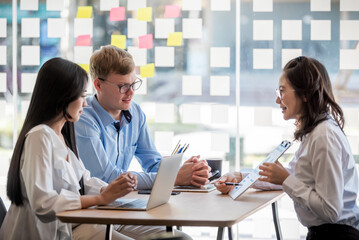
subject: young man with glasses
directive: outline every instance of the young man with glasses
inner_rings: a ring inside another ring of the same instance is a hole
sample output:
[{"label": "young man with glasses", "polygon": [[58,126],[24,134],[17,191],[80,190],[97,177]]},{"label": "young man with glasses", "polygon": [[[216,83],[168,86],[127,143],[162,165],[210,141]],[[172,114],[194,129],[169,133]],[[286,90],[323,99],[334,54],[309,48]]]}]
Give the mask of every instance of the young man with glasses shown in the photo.
[{"label": "young man with glasses", "polygon": [[[114,46],[108,45],[94,52],[90,60],[90,73],[97,93],[87,99],[87,105],[79,121],[75,124],[76,132],[76,138],[80,157],[93,177],[97,177],[106,182],[110,182],[122,173],[127,171],[132,159],[136,157],[144,172],[135,172],[138,180],[138,189],[151,189],[162,157],[157,151],[148,131],[145,115],[138,104],[132,101],[135,91],[141,86],[142,80],[136,76],[134,62],[131,55],[127,52]],[[182,166],[177,176],[175,185],[191,185],[200,186],[208,183],[210,168],[205,160],[198,160],[199,156],[189,158]],[[134,229],[132,232],[141,235],[140,229]],[[137,238],[136,234],[130,236]]]}]

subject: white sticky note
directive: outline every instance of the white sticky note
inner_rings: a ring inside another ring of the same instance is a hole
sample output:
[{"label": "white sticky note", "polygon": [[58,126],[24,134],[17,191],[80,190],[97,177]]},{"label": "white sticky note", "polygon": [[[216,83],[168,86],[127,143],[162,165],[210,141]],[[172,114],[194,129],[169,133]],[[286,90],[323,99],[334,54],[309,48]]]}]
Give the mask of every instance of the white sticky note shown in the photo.
[{"label": "white sticky note", "polygon": [[254,20],[253,23],[253,40],[273,40],[273,20]]},{"label": "white sticky note", "polygon": [[62,37],[66,36],[66,26],[65,19],[61,18],[48,18],[47,23],[48,23],[48,27],[47,32],[48,38],[62,38]]},{"label": "white sticky note", "polygon": [[140,87],[140,88],[135,91],[136,93],[136,95],[147,95],[147,82],[148,82],[147,78],[140,78],[142,79],[142,83]]},{"label": "white sticky note", "polygon": [[75,18],[74,21],[74,37],[76,38],[80,35],[90,35],[92,39],[93,33],[93,19],[91,18]]},{"label": "white sticky note", "polygon": [[7,46],[5,45],[0,45],[0,65],[7,65]]},{"label": "white sticky note", "polygon": [[182,94],[184,95],[188,95],[201,96],[202,94],[202,78],[200,75],[196,76],[193,76],[185,75],[183,76],[182,77]]},{"label": "white sticky note", "polygon": [[46,0],[46,10],[49,11],[60,11],[64,10],[64,0]]},{"label": "white sticky note", "polygon": [[[117,0],[100,0],[100,11],[110,11],[112,7],[113,8],[119,7],[119,2],[121,1]],[[130,2],[129,0],[128,2]]]},{"label": "white sticky note", "polygon": [[331,11],[331,0],[310,0],[310,10],[313,11],[322,11],[320,12],[327,11]]},{"label": "white sticky note", "polygon": [[213,67],[230,67],[230,48],[228,47],[211,47],[210,50],[210,66]]},{"label": "white sticky note", "polygon": [[36,82],[37,74],[35,73],[22,73],[21,76],[21,92],[24,93],[32,93]]},{"label": "white sticky note", "polygon": [[24,121],[25,118],[29,107],[30,101],[24,100],[22,101],[21,102],[21,117]]},{"label": "white sticky note", "polygon": [[291,60],[299,56],[302,56],[302,49],[282,49],[282,65],[281,63],[282,70],[286,64]]},{"label": "white sticky note", "polygon": [[173,67],[174,65],[174,47],[155,47],[155,66],[158,67]]},{"label": "white sticky note", "polygon": [[253,69],[273,69],[273,49],[253,49]]},{"label": "white sticky note", "polygon": [[155,20],[155,38],[158,39],[167,39],[169,35],[169,33],[171,33],[175,32],[174,18],[165,19],[161,19],[157,18]]},{"label": "white sticky note", "polygon": [[311,40],[331,40],[331,20],[311,20]]},{"label": "white sticky note", "polygon": [[146,35],[147,33],[147,22],[145,21],[138,21],[138,20],[133,18],[129,18],[127,24],[128,22],[127,29],[127,37],[130,38],[138,38],[139,36]]},{"label": "white sticky note", "polygon": [[182,123],[189,124],[197,123],[201,123],[201,106],[198,104],[182,104],[181,107],[182,116],[181,117]]},{"label": "white sticky note", "polygon": [[340,11],[359,11],[359,1],[357,0],[342,0],[338,1],[340,2]]},{"label": "white sticky note", "polygon": [[211,133],[211,149],[212,151],[229,152],[230,148],[229,147],[229,138],[230,140],[229,134],[225,133],[221,133],[217,132],[219,133]]},{"label": "white sticky note", "polygon": [[136,66],[143,66],[147,64],[147,49],[141,49],[137,47],[128,46],[128,51],[132,56]]},{"label": "white sticky note", "polygon": [[302,21],[300,20],[282,20],[282,40],[302,40]]},{"label": "white sticky note", "polygon": [[130,11],[137,10],[139,8],[143,8],[147,7],[146,4],[146,0],[128,0],[127,3],[127,10]]},{"label": "white sticky note", "polygon": [[230,77],[228,76],[210,76],[210,95],[213,96],[229,96],[230,94]]},{"label": "white sticky note", "polygon": [[202,10],[202,1],[200,0],[182,0],[182,10],[185,11],[198,11]]},{"label": "white sticky note", "polygon": [[1,72],[0,75],[0,92],[6,92],[7,90],[7,74],[3,72]]},{"label": "white sticky note", "polygon": [[340,40],[359,40],[359,20],[341,20],[340,23]]},{"label": "white sticky note", "polygon": [[7,36],[7,19],[5,18],[0,18],[0,38],[6,38]]},{"label": "white sticky note", "polygon": [[155,122],[164,123],[173,123],[175,118],[174,104],[166,103],[160,103],[162,104],[157,103],[155,109]]},{"label": "white sticky note", "polygon": [[201,39],[202,37],[202,19],[196,19],[189,18],[185,19],[182,19],[183,37],[183,39]]},{"label": "white sticky note", "polygon": [[40,36],[40,19],[38,18],[22,18],[21,21],[21,36],[24,38],[39,38]]},{"label": "white sticky note", "polygon": [[36,66],[40,65],[40,46],[28,46],[25,45],[21,46],[21,65],[26,66]]},{"label": "white sticky note", "polygon": [[93,47],[91,46],[75,46],[74,49],[74,61],[75,63],[84,64],[89,64],[89,61],[91,56],[93,52]]},{"label": "white sticky note", "polygon": [[38,0],[20,0],[20,10],[28,10],[37,11],[38,9]]},{"label": "white sticky note", "polygon": [[273,0],[253,0],[253,12],[272,12],[273,10]]},{"label": "white sticky note", "polygon": [[211,10],[214,11],[230,11],[231,7],[231,1],[229,0],[211,0]]},{"label": "white sticky note", "polygon": [[155,144],[158,151],[170,151],[174,149],[172,149],[172,145],[174,134],[174,132],[168,131],[155,131],[154,136]]},{"label": "white sticky note", "polygon": [[229,108],[229,106],[228,105],[224,105],[214,104],[216,105],[211,105],[211,123],[216,124],[228,124]]},{"label": "white sticky note", "polygon": [[359,69],[359,50],[357,49],[341,49],[340,52],[340,69],[343,70],[352,70]]}]

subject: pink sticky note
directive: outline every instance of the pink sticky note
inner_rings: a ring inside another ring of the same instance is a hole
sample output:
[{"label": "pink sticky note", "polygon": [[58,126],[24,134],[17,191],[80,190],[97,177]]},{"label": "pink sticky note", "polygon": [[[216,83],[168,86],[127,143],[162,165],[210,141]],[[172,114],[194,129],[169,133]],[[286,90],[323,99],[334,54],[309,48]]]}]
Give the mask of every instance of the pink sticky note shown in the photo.
[{"label": "pink sticky note", "polygon": [[166,4],[164,17],[167,18],[173,18],[180,17],[181,13],[181,10],[179,6],[173,5],[167,5]]},{"label": "pink sticky note", "polygon": [[125,8],[123,7],[117,7],[115,8],[111,8],[110,12],[109,21],[124,21],[126,19],[125,14]]},{"label": "pink sticky note", "polygon": [[79,35],[77,38],[76,42],[76,46],[90,46],[91,44],[91,36],[89,35]]},{"label": "pink sticky note", "polygon": [[153,47],[153,34],[146,34],[148,35],[139,36],[139,48],[141,48],[152,49]]}]

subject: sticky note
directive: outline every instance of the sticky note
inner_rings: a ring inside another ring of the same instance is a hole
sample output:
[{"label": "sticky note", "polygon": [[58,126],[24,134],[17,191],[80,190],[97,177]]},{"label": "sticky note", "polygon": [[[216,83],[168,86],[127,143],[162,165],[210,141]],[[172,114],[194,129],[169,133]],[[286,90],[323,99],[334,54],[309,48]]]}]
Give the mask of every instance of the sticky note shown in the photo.
[{"label": "sticky note", "polygon": [[228,105],[214,104],[215,105],[211,105],[211,123],[216,124],[228,124],[229,114],[229,107]]},{"label": "sticky note", "polygon": [[340,20],[340,40],[359,40],[359,31],[353,31],[353,29],[359,29],[359,20]]},{"label": "sticky note", "polygon": [[89,64],[83,64],[79,63],[78,65],[84,69],[88,74],[89,71]]},{"label": "sticky note", "polygon": [[111,8],[110,14],[109,17],[109,21],[124,21],[126,19],[125,14],[125,8],[123,7],[118,7],[114,8]]},{"label": "sticky note", "polygon": [[210,76],[210,95],[213,96],[229,96],[230,94],[230,77],[228,76]]},{"label": "sticky note", "polygon": [[132,56],[136,66],[142,66],[147,64],[147,50],[145,49],[141,49],[137,47],[128,46],[128,51]]},{"label": "sticky note", "polygon": [[253,49],[253,69],[273,69],[273,49]]},{"label": "sticky note", "polygon": [[175,25],[174,19],[161,19],[157,18],[156,20],[155,18],[155,38],[158,39],[167,39],[169,35],[169,33],[175,32]]},{"label": "sticky note", "polygon": [[359,1],[357,0],[342,0],[338,1],[340,2],[340,11],[359,11]]},{"label": "sticky note", "polygon": [[66,30],[65,19],[61,18],[48,18],[47,21],[47,34],[48,38],[62,38],[66,36]]},{"label": "sticky note", "polygon": [[343,70],[355,70],[359,69],[359,50],[357,49],[341,49],[340,52],[340,69]]},{"label": "sticky note", "polygon": [[38,9],[38,0],[20,0],[20,10],[28,10],[37,11]]},{"label": "sticky note", "polygon": [[201,96],[202,94],[202,78],[200,75],[194,76],[196,75],[186,75],[182,76],[182,95],[188,95]]},{"label": "sticky note", "polygon": [[273,20],[254,20],[253,23],[253,40],[273,40]]},{"label": "sticky note", "polygon": [[0,75],[0,92],[6,92],[7,90],[7,74],[5,72],[1,72]]},{"label": "sticky note", "polygon": [[139,8],[145,8],[146,6],[146,0],[128,0],[127,3],[127,10],[130,11],[137,10]]},{"label": "sticky note", "polygon": [[230,67],[230,48],[228,47],[211,47],[210,50],[210,66],[213,67]]},{"label": "sticky note", "polygon": [[36,46],[32,45],[30,46],[25,45],[21,46],[21,65],[24,66],[36,66],[40,65],[40,46]]},{"label": "sticky note", "polygon": [[229,0],[211,0],[211,10],[214,11],[230,11],[231,5],[231,1]]},{"label": "sticky note", "polygon": [[310,10],[313,11],[322,11],[320,12],[327,11],[331,11],[331,0],[310,0]]},{"label": "sticky note", "polygon": [[93,34],[93,19],[91,18],[75,18],[74,21],[74,37],[76,37],[80,35],[85,35],[89,34],[92,38]]},{"label": "sticky note", "polygon": [[154,136],[155,144],[158,151],[171,151],[172,149],[172,145],[174,134],[174,132],[170,131],[155,131]]},{"label": "sticky note", "polygon": [[111,45],[117,46],[118,48],[125,49],[126,47],[126,36],[124,35],[118,35],[115,34],[111,35]]},{"label": "sticky note", "polygon": [[183,104],[181,105],[182,111],[182,115],[181,117],[182,123],[190,124],[197,123],[201,123],[201,105],[197,104]]},{"label": "sticky note", "polygon": [[175,113],[174,109],[174,104],[170,103],[158,103],[157,105],[156,103],[155,114],[155,122],[164,123],[174,123]]},{"label": "sticky note", "polygon": [[302,21],[300,20],[282,20],[282,40],[302,40]]},{"label": "sticky note", "polygon": [[155,47],[155,66],[158,67],[173,67],[174,65],[174,47]]},{"label": "sticky note", "polygon": [[22,18],[21,21],[21,36],[24,38],[39,38],[40,36],[40,19],[38,18]]},{"label": "sticky note", "polygon": [[0,38],[6,38],[7,36],[7,19],[5,18],[0,18]]},{"label": "sticky note", "polygon": [[78,7],[77,15],[76,18],[91,18],[92,14],[92,6],[80,6],[82,7]]},{"label": "sticky note", "polygon": [[148,64],[140,67],[140,74],[142,78],[149,78],[154,76],[155,65],[152,63],[150,64]]},{"label": "sticky note", "polygon": [[181,16],[181,8],[179,6],[175,5],[167,5],[165,6],[165,10],[164,17],[167,18],[176,18]]},{"label": "sticky note", "polygon": [[147,7],[145,8],[139,8],[137,11],[137,20],[140,21],[144,21],[151,22],[152,20],[152,7]]},{"label": "sticky note", "polygon": [[91,56],[93,52],[93,47],[91,46],[75,46],[74,49],[74,62],[84,64],[88,64]]},{"label": "sticky note", "polygon": [[200,11],[202,8],[202,1],[200,0],[182,0],[182,10],[185,11]]},{"label": "sticky note", "polygon": [[311,38],[309,39],[314,40],[331,40],[331,21],[329,20],[311,20]]},{"label": "sticky note", "polygon": [[139,21],[135,19],[131,18],[130,17],[127,21],[127,37],[130,38],[138,38],[139,36],[146,35],[147,33],[147,22],[145,21]]},{"label": "sticky note", "polygon": [[173,32],[175,33],[170,33],[168,38],[167,41],[167,46],[181,46],[182,44],[182,32]]},{"label": "sticky note", "polygon": [[62,11],[64,8],[64,0],[46,0],[46,10],[49,11]]},{"label": "sticky note", "polygon": [[119,2],[121,1],[117,0],[100,0],[100,11],[109,11],[113,8],[115,8],[119,7]]},{"label": "sticky note", "polygon": [[183,38],[186,39],[201,39],[202,37],[202,19],[196,19],[188,18],[182,20],[183,32]]},{"label": "sticky note", "polygon": [[229,152],[229,134],[227,133],[218,132],[216,132],[211,133],[211,149],[212,151]]},{"label": "sticky note", "polygon": [[79,35],[77,38],[76,42],[76,46],[90,46],[91,44],[91,37],[88,33],[88,35]]},{"label": "sticky note", "polygon": [[286,64],[291,60],[299,56],[302,56],[302,49],[282,49],[282,65],[281,63],[282,69],[283,69]]},{"label": "sticky note", "polygon": [[273,0],[253,0],[253,12],[272,12],[273,10]]},{"label": "sticky note", "polygon": [[5,45],[0,45],[0,65],[6,65],[7,63],[7,46]]},{"label": "sticky note", "polygon": [[139,48],[152,49],[153,47],[153,34],[145,34],[147,35],[140,36],[138,37],[139,43]]},{"label": "sticky note", "polygon": [[21,92],[24,93],[32,93],[35,85],[37,74],[35,73],[22,73],[21,76]]}]

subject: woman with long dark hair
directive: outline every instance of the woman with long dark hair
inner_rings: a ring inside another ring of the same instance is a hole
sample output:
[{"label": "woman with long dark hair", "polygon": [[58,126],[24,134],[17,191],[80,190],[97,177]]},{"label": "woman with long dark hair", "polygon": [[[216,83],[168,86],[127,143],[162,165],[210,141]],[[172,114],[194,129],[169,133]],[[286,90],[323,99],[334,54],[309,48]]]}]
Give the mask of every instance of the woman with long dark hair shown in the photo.
[{"label": "woman with long dark hair", "polygon": [[[342,109],[335,101],[329,76],[324,66],[317,60],[302,56],[289,61],[285,66],[278,86],[276,102],[281,107],[284,120],[294,119],[296,127],[294,138],[301,143],[287,169],[278,162],[274,163],[264,163],[259,168],[261,177],[254,187],[265,189],[277,189],[281,188],[292,198],[299,221],[308,228],[307,240],[332,239],[343,239],[350,240],[359,239],[359,208],[356,202],[359,187],[358,174],[349,143],[344,133],[344,118]],[[218,190],[227,194],[233,187],[225,186],[224,181],[240,182],[243,177],[240,172],[225,174],[216,184]]]},{"label": "woman with long dark hair", "polygon": [[120,197],[124,196],[135,188],[137,183],[136,177],[130,173],[123,174],[108,185],[99,179],[90,177],[90,173],[85,169],[78,157],[74,132],[74,122],[78,120],[86,103],[85,96],[88,78],[86,72],[76,64],[60,58],[53,58],[45,63],[39,71],[27,114],[13,153],[8,174],[7,194],[12,203],[0,230],[0,239],[71,239],[72,233],[72,224],[65,224],[56,219],[56,213],[60,211],[85,208],[95,205],[106,204],[111,202]]}]

